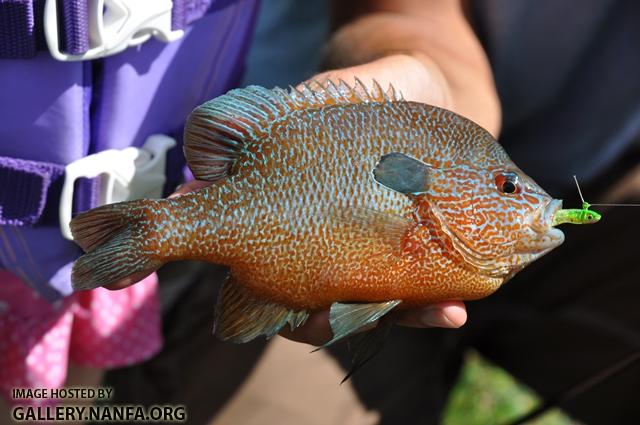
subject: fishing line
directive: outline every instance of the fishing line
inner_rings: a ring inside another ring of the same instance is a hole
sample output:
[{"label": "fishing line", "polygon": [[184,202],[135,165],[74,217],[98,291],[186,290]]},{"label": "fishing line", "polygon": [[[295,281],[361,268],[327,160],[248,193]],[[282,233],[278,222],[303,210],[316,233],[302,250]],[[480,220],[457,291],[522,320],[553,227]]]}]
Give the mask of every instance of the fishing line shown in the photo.
[{"label": "fishing line", "polygon": [[574,180],[581,200],[583,204],[583,205],[596,206],[617,207],[617,206],[630,207],[640,207],[640,204],[619,204],[597,203],[593,204],[591,203],[587,203],[584,198],[579,185],[576,175],[573,175]]},{"label": "fishing line", "polygon": [[[561,406],[627,370],[637,365],[640,361],[640,348],[635,350],[611,365],[597,372],[564,391],[548,397],[541,405],[528,413],[512,421],[508,422],[509,425],[519,425],[527,423],[554,408]],[[576,175],[573,176],[582,204],[582,209],[588,211],[589,206],[604,206],[609,207],[626,206],[639,207],[640,204],[590,204],[586,202],[578,182]]]}]

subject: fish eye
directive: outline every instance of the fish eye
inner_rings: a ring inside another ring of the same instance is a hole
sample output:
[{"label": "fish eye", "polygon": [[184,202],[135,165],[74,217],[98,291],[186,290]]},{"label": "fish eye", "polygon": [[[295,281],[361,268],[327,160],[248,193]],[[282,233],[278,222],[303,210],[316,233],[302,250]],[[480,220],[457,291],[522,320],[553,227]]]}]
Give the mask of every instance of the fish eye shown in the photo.
[{"label": "fish eye", "polygon": [[592,214],[588,214],[587,216],[587,220],[593,220],[593,216]]},{"label": "fish eye", "polygon": [[512,172],[505,172],[496,175],[495,179],[495,183],[498,190],[503,193],[508,194],[513,194],[520,193],[521,189],[519,178],[517,174]]}]

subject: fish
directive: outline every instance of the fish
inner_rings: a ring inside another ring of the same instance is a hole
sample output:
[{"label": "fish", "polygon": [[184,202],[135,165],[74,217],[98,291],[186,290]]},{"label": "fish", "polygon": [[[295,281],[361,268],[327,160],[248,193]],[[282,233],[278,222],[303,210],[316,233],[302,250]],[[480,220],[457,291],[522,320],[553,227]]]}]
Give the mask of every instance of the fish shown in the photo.
[{"label": "fish", "polygon": [[[353,336],[361,327],[393,316],[390,312],[450,300],[474,300],[489,296],[516,273],[563,242],[564,234],[552,225],[563,201],[551,197],[515,164],[491,134],[473,121],[443,108],[405,100],[391,85],[386,91],[375,81],[371,90],[358,80],[354,83],[315,82],[290,89],[251,87],[233,90],[197,107],[188,117],[184,133],[184,155],[195,178],[212,183],[201,190],[168,199],[143,199],[108,205],[77,215],[70,224],[74,240],[87,252],[73,264],[72,285],[78,290],[103,286],[136,273],[151,271],[170,261],[197,260],[229,266],[230,275],[221,288],[216,307],[215,334],[224,340],[247,342],[259,336],[272,337],[288,325],[292,330],[304,324],[311,312],[329,309],[333,337],[326,345]],[[379,348],[378,335],[387,335],[385,327],[360,336],[360,360]]]}]

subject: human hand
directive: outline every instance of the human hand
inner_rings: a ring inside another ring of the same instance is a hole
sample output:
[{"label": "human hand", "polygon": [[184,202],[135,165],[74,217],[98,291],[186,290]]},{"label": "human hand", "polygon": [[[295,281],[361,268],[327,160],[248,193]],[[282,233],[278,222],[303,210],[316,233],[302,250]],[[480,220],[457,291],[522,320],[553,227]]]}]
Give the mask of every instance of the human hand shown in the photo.
[{"label": "human hand", "polygon": [[[334,34],[326,50],[326,62],[337,69],[319,74],[310,80],[322,83],[327,80],[353,82],[355,76],[370,88],[375,80],[386,90],[391,82],[405,100],[425,103],[451,110],[472,120],[497,137],[501,121],[500,106],[487,57],[466,18],[459,1],[416,2],[411,0],[375,0],[350,3],[356,13],[352,20]],[[399,324],[417,327],[439,327],[458,328],[466,322],[467,315],[463,302],[449,301],[406,311],[394,312]],[[281,335],[294,340],[319,345],[325,342],[332,336],[328,321],[328,311],[312,314],[306,324],[293,332],[286,330]]]},{"label": "human hand", "polygon": [[353,85],[357,77],[368,89],[372,91],[374,79],[386,93],[389,86],[393,85],[396,91],[401,93],[404,100],[425,103],[453,110],[454,106],[449,86],[439,69],[425,56],[402,54],[395,54],[374,60],[368,63],[335,70],[330,70],[316,75],[308,80],[308,82],[318,82],[323,84],[330,80],[337,84],[341,79],[349,85]]},{"label": "human hand", "polygon": [[[390,84],[408,101],[415,101],[455,110],[455,107],[448,84],[436,66],[425,57],[415,57],[404,53],[381,58],[365,64],[324,72],[311,78],[308,83],[317,82],[323,85],[329,80],[337,84],[341,80],[352,86],[357,77],[370,91],[375,81],[386,91]],[[419,308],[396,312],[395,317],[398,324],[411,327],[426,328],[430,327],[459,328],[466,322],[467,316],[464,304],[459,301],[446,301]],[[329,313],[327,310],[311,314],[305,324],[293,331],[287,328],[279,333],[287,339],[319,346],[331,339],[332,334],[328,319]],[[372,324],[363,331],[376,325]]]},{"label": "human hand", "polygon": [[[459,301],[447,301],[420,308],[415,308],[392,313],[398,325],[419,328],[429,328],[433,327],[448,328],[458,328],[464,325],[467,319],[467,314],[464,304]],[[287,326],[280,332],[281,336],[294,341],[320,346],[331,339],[333,335],[329,323],[329,310],[312,313],[304,324],[292,332]],[[377,322],[360,329],[362,331],[369,330],[376,326]]]}]

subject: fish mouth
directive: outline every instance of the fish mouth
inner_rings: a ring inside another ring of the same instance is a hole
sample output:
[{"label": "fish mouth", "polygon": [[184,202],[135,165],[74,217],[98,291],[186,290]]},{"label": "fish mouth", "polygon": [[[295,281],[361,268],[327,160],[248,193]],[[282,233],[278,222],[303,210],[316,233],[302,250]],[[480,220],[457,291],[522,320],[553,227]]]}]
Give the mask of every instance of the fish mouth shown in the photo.
[{"label": "fish mouth", "polygon": [[533,217],[532,223],[532,227],[535,231],[539,233],[543,233],[553,228],[553,220],[556,214],[562,207],[562,200],[557,199],[553,199],[538,209],[535,213]]},{"label": "fish mouth", "polygon": [[501,247],[510,252],[501,257],[486,254],[477,250],[464,235],[449,227],[442,214],[436,206],[432,206],[432,212],[441,229],[451,242],[454,250],[459,254],[463,261],[478,272],[487,276],[494,277],[508,278],[530,263],[543,256],[564,242],[564,232],[552,226],[555,215],[562,207],[562,200],[553,199],[535,211],[529,225],[528,237],[519,242],[514,242],[510,245],[505,244]]},{"label": "fish mouth", "polygon": [[532,228],[538,235],[537,247],[543,251],[547,251],[560,245],[564,240],[564,233],[559,229],[553,227],[554,218],[556,213],[562,208],[562,200],[552,199],[551,201],[537,210],[532,221]]}]

